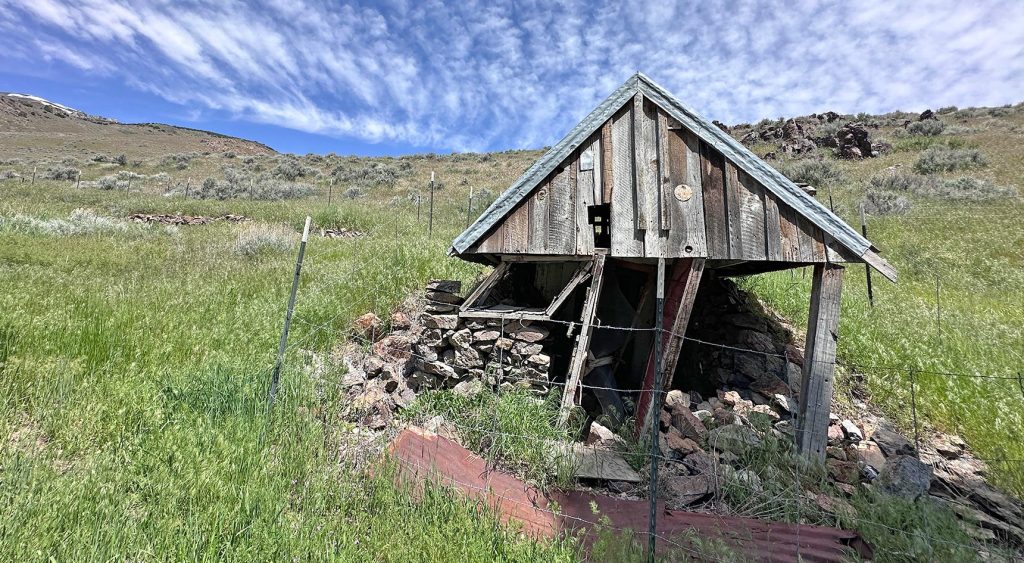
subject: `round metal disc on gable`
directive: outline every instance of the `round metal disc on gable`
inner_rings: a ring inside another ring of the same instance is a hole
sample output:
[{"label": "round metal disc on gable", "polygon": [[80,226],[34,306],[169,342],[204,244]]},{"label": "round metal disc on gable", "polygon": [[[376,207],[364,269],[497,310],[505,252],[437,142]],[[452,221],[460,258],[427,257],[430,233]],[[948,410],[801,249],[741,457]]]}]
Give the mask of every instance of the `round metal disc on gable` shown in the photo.
[{"label": "round metal disc on gable", "polygon": [[689,186],[685,184],[678,184],[674,189],[674,195],[676,199],[683,202],[688,201],[692,197],[693,193],[693,189]]}]

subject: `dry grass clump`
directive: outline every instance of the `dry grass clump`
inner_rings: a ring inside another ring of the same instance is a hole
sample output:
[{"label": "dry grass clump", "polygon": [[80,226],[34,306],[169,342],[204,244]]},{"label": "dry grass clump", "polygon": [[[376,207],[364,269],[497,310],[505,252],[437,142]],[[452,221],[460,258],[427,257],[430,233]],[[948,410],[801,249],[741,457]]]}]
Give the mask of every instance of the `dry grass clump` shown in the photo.
[{"label": "dry grass clump", "polygon": [[234,244],[234,252],[240,256],[253,257],[265,254],[283,252],[291,249],[297,238],[296,232],[291,229],[281,225],[254,224],[248,226],[240,232]]},{"label": "dry grass clump", "polygon": [[18,214],[8,217],[0,217],[0,231],[4,231],[63,237],[96,234],[125,233],[134,230],[138,230],[141,226],[118,219],[98,215],[92,209],[75,209],[67,218],[41,218],[24,214]]}]

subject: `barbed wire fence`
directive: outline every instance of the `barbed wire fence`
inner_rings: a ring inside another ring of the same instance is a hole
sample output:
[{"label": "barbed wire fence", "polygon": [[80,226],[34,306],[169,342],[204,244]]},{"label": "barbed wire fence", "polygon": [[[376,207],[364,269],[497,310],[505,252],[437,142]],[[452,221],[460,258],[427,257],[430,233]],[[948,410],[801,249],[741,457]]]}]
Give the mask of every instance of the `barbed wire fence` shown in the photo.
[{"label": "barbed wire fence", "polygon": [[[1024,377],[1021,373],[1001,372],[986,373],[925,368],[918,366],[888,363],[849,362],[837,360],[829,363],[852,374],[886,374],[885,378],[875,378],[886,382],[892,391],[910,397],[905,406],[910,415],[918,456],[922,450],[920,436],[925,429],[919,413],[928,418],[922,407],[918,381],[920,377],[956,378],[988,385],[997,385],[1007,392],[1012,391],[1024,400]],[[335,341],[340,333],[363,347],[378,346],[398,355],[425,361],[429,360],[410,349],[382,346],[378,334],[354,335],[347,328],[352,319],[365,311],[365,292],[374,288],[348,289],[349,299],[341,300],[352,304],[338,309],[327,319],[308,319],[303,315],[301,301],[293,320],[301,334],[286,346],[285,353],[301,351],[314,340]],[[658,342],[662,336],[677,337],[695,345],[712,347],[737,353],[775,357],[789,363],[788,355],[744,348],[728,344],[711,342],[669,331],[660,327],[623,327],[600,324],[600,329],[611,330],[650,332]],[[652,518],[647,531],[614,527],[596,516],[593,520],[576,518],[578,524],[594,529],[604,529],[619,533],[635,533],[692,554],[700,554],[693,547],[657,531]],[[545,445],[542,438],[503,431],[495,419],[489,427],[470,426],[454,421],[446,421],[460,431],[481,433],[490,437],[492,446],[485,454],[491,465],[496,464],[494,449],[500,439],[537,440],[538,446]],[[803,544],[799,541],[799,530],[808,514],[805,510],[802,464],[794,464],[792,470],[793,490],[786,499],[772,498],[758,500],[763,504],[770,505],[782,500],[794,503],[798,551]],[[923,540],[932,545],[974,550],[978,544],[964,544],[941,538],[921,536],[921,532],[898,529],[884,523],[861,518],[860,523],[876,526],[890,533]],[[395,226],[395,245],[405,237],[423,235],[421,222],[400,224],[396,217]],[[366,262],[356,261],[356,265],[343,272],[326,269],[320,272],[326,284],[369,268]],[[658,464],[679,463],[679,458],[663,455],[655,446],[647,457],[653,474]],[[706,478],[716,485],[723,481],[725,473],[717,457],[712,455],[716,462],[711,470],[692,474]],[[645,391],[639,388],[598,386],[589,384],[584,380],[578,385],[581,389],[613,391],[625,394],[635,394]],[[1011,456],[974,457],[982,462],[996,464],[1024,464],[1024,460]],[[733,478],[727,486],[744,490],[756,498],[757,489],[751,484]],[[534,383],[557,389],[566,386],[564,381],[540,380],[517,378],[526,383]],[[655,442],[660,431],[658,416],[652,416],[649,434]],[[562,325],[569,331],[579,328],[580,323],[554,319],[545,322]],[[434,468],[409,466],[409,462],[399,461],[420,473]],[[657,496],[657,478],[650,481],[652,496]],[[445,476],[459,487],[474,488],[473,483],[459,483]],[[501,319],[501,337],[505,338],[505,320]],[[669,391],[659,389],[652,392],[661,397]],[[499,354],[498,368],[507,360]],[[502,381],[502,370],[497,369],[498,381]],[[340,384],[332,381],[321,380],[321,384]],[[747,507],[749,511],[756,513],[756,507]],[[655,556],[653,550],[649,550],[648,558]],[[418,200],[412,200],[411,205],[416,208]],[[311,271],[319,270],[315,262]],[[372,309],[377,310],[376,300]]]}]

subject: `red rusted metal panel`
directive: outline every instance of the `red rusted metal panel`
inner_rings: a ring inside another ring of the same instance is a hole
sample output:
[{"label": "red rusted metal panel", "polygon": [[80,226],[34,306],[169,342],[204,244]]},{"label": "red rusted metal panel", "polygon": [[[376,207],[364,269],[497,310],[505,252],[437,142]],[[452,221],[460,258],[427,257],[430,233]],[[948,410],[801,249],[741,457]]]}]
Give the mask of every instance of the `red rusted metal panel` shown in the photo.
[{"label": "red rusted metal panel", "polygon": [[[425,480],[454,488],[475,501],[484,503],[496,511],[503,522],[517,521],[526,533],[538,538],[553,538],[560,534],[581,530],[591,531],[599,517],[606,518],[611,527],[646,534],[648,521],[647,502],[622,499],[577,491],[553,492],[548,495],[516,478],[489,467],[486,461],[455,442],[417,428],[402,430],[388,450],[397,463],[399,476],[414,484]],[[675,541],[692,529],[700,538],[718,538],[753,560],[779,562],[801,561],[845,561],[857,550],[863,556],[870,557],[870,550],[855,532],[826,527],[777,523],[748,518],[668,510],[662,503],[657,523],[659,549],[686,551],[689,547],[685,541]],[[585,541],[594,539],[587,533]]]}]

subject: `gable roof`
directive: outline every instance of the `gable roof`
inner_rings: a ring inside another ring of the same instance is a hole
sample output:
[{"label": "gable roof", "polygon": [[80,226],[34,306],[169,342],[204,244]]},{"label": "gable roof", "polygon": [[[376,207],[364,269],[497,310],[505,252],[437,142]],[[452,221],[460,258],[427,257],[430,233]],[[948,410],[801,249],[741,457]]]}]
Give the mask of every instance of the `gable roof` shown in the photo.
[{"label": "gable roof", "polygon": [[810,221],[837,242],[861,258],[891,280],[895,281],[896,273],[894,268],[877,255],[871,243],[824,205],[765,162],[733,137],[681,102],[642,73],[637,73],[620,86],[562,139],[538,160],[485,210],[474,223],[455,239],[449,251],[450,255],[461,254],[477,242],[502,220],[605,122],[638,93],[661,107],[664,111],[763,185],[783,202]]}]

